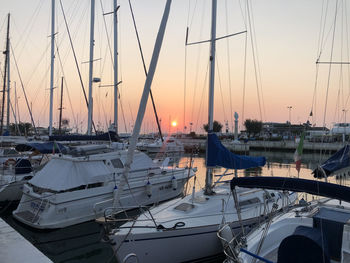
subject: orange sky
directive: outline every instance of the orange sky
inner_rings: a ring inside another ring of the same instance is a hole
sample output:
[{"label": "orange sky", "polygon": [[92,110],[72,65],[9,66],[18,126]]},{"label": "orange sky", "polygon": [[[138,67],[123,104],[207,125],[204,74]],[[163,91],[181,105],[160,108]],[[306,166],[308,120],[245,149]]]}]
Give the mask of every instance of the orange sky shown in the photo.
[{"label": "orange sky", "polygon": [[[286,122],[290,116],[287,106],[292,106],[291,123],[301,123],[306,121],[311,110],[316,77],[316,58],[318,47],[322,2],[317,0],[288,2],[280,0],[259,1],[251,0],[255,28],[254,33],[257,49],[254,54],[259,64],[257,89],[253,57],[249,32],[247,45],[245,105],[243,114],[243,87],[245,44],[246,35],[241,35],[218,41],[215,92],[215,111],[214,118],[222,123],[229,122],[230,131],[232,126],[231,116],[235,111],[245,118],[260,119],[258,93],[263,98],[260,102],[263,121]],[[183,131],[185,110],[185,124],[188,128],[192,122],[192,130],[203,133],[202,125],[207,122],[208,81],[207,77],[209,45],[205,44],[187,47],[187,58],[185,64],[185,27],[190,26],[189,42],[209,39],[210,0],[198,1],[173,1],[171,12],[152,88],[163,129],[169,130],[169,121],[178,121],[177,131]],[[11,41],[37,125],[48,126],[50,44],[50,1],[36,0],[29,1],[11,0],[0,0],[0,45],[5,42],[6,14],[11,11]],[[121,132],[130,131],[136,116],[145,78],[127,1],[123,0],[119,11],[119,67],[121,102],[119,113],[119,128]],[[57,0],[57,39],[60,55],[56,54],[55,71],[55,87],[60,87],[61,76],[65,75],[64,106],[64,117],[69,118],[71,126],[82,132],[86,131],[87,112],[59,4]],[[86,91],[88,87],[88,64],[83,64],[89,58],[89,0],[62,0],[72,35]],[[150,60],[165,1],[158,0],[138,1],[134,0],[133,5],[147,66]],[[343,110],[347,110],[348,74],[340,75],[339,67],[334,66],[331,70],[328,103],[325,123],[329,127],[332,123],[344,120]],[[94,76],[102,78],[101,85],[112,85],[112,67],[102,15],[100,1],[96,1],[95,58],[100,60],[94,63]],[[245,9],[242,1],[228,1],[219,1],[217,37],[246,29],[239,4]],[[101,129],[105,129],[112,117],[112,89],[94,85],[94,121]],[[329,66],[320,65],[317,89],[317,105],[313,111],[318,126],[323,123],[328,74]],[[24,98],[12,58],[11,81],[16,82],[21,121],[29,121]],[[153,111],[149,103],[142,131],[156,131]],[[329,60],[331,26],[326,23],[326,33],[323,60]],[[56,88],[54,95],[54,121],[57,126],[60,89]],[[347,47],[340,48],[334,50],[334,58],[339,60],[347,54]],[[112,42],[111,17],[106,17],[108,36]],[[105,12],[111,10],[112,1],[102,0]],[[329,6],[328,20],[332,18],[334,6]],[[339,12],[338,25],[342,25],[342,16]],[[63,72],[59,62],[59,56],[63,65]],[[3,58],[1,58],[1,70],[3,70]],[[335,37],[342,35],[337,31]]]}]

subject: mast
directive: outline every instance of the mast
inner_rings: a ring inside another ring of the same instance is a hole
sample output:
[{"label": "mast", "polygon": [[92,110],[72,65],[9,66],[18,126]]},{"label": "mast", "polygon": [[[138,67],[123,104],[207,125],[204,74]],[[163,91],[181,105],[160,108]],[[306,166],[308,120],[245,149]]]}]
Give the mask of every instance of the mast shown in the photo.
[{"label": "mast", "polygon": [[93,68],[93,59],[94,53],[93,55],[94,49],[94,22],[95,14],[94,16],[95,10],[95,0],[91,0],[91,14],[90,33],[90,48],[89,67],[89,89],[88,108],[88,129],[87,131],[88,135],[91,135],[92,121],[93,102],[92,99],[92,86],[93,80],[92,82]]},{"label": "mast", "polygon": [[117,11],[118,7],[117,4],[117,0],[113,0],[114,8],[114,56],[114,126],[116,134],[118,134],[118,85],[118,38],[117,19]]},{"label": "mast", "polygon": [[[6,123],[6,127],[7,131],[10,131],[10,50],[8,50],[9,54],[8,52],[7,70],[7,112],[6,116],[7,118]],[[8,39],[9,43],[10,46],[10,39]]]},{"label": "mast", "polygon": [[[132,17],[136,35],[138,43],[140,53],[143,64],[144,71],[147,78],[147,71],[143,54],[141,46],[141,44],[137,28],[133,11],[130,0],[129,2],[129,5]],[[162,142],[164,142],[163,136],[162,134],[161,127],[157,112],[153,96],[151,89],[150,92],[151,100],[155,116],[158,129],[160,137]]]},{"label": "mast", "polygon": [[59,112],[60,110],[59,119],[59,134],[61,134],[61,128],[62,118],[63,102],[63,82],[64,78],[62,76],[61,85],[61,92],[60,105]]},{"label": "mast", "polygon": [[135,124],[133,131],[132,137],[131,137],[124,169],[123,174],[120,180],[118,187],[115,192],[114,197],[113,207],[115,207],[119,201],[122,192],[125,185],[127,181],[127,177],[132,163],[135,149],[136,149],[136,145],[140,131],[143,118],[145,113],[147,102],[150,92],[151,86],[155,72],[158,60],[163,39],[170,10],[171,0],[167,0],[163,15],[159,29],[154,47],[153,53],[144,87]]},{"label": "mast", "polygon": [[51,3],[51,12],[52,10],[51,19],[51,61],[50,80],[50,100],[49,119],[49,136],[53,135],[52,134],[53,111],[53,94],[54,70],[54,58],[55,60],[54,54],[55,34],[55,0],[52,0]]},{"label": "mast", "polygon": [[9,12],[8,17],[7,31],[6,44],[6,50],[4,51],[5,57],[4,70],[3,89],[2,99],[1,112],[1,121],[0,132],[0,136],[4,135],[3,134],[4,115],[5,94],[6,90],[6,81],[8,64],[9,46],[9,37],[10,19],[10,14]]},{"label": "mast", "polygon": [[[208,118],[208,134],[213,132],[213,119],[214,97],[214,93],[215,71],[215,58],[216,36],[216,22],[217,4],[217,0],[212,0],[212,14],[211,29],[210,52],[210,68],[209,91],[209,95]],[[213,193],[212,186],[212,168],[208,167],[206,172],[205,189],[205,194],[209,195]],[[207,143],[206,158],[208,157],[208,141]]]}]

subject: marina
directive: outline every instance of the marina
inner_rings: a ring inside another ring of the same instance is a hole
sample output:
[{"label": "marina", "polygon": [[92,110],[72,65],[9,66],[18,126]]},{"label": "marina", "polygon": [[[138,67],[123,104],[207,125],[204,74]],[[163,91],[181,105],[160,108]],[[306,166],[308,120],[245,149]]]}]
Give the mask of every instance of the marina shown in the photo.
[{"label": "marina", "polygon": [[238,263],[350,263],[350,123],[347,116],[350,101],[349,22],[347,16],[350,10],[345,0],[329,1],[282,1],[224,0],[179,1],[167,0],[142,1],[130,0],[32,0],[0,0],[0,43],[4,43],[0,60],[0,184],[0,262],[111,263],[209,263],[213,262]]},{"label": "marina", "polygon": [[[103,233],[103,227],[99,224],[93,221],[80,224],[55,230],[47,231],[39,231],[22,224],[13,218],[12,213],[16,206],[11,206],[6,211],[2,210],[1,217],[14,229],[24,237],[45,255],[54,262],[69,262],[75,260],[79,262],[93,262],[97,261],[106,262],[117,262],[113,249],[110,243],[102,241]],[[262,168],[245,171],[239,171],[239,176],[271,176],[269,175],[277,176],[294,177],[297,175],[292,154],[288,155],[283,153],[285,157],[281,158],[277,158],[278,154],[273,157],[274,152],[267,153],[267,162],[266,166]],[[300,178],[312,178],[311,171],[319,164],[318,155],[309,155],[307,153],[305,157],[307,161],[302,163],[300,174]],[[204,186],[205,180],[205,161],[203,156],[194,158],[194,166],[198,168],[196,187],[199,189]],[[203,258],[203,262],[217,262],[224,259],[224,254],[205,260]],[[251,152],[250,154],[260,156],[265,152]],[[215,174],[221,174],[224,169],[216,169]],[[188,188],[192,190],[193,178]],[[224,179],[227,180],[233,176],[231,175]],[[350,183],[346,180],[347,184]],[[187,159],[188,157],[182,157]]]}]

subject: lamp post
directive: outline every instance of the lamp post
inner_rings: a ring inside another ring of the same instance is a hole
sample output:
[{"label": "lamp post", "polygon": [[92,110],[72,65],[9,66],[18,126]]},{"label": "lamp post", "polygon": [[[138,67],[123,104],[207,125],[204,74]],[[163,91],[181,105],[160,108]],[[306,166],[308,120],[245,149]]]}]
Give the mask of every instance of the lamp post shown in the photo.
[{"label": "lamp post", "polygon": [[287,106],[287,107],[289,110],[289,140],[291,137],[291,112],[292,106]]}]

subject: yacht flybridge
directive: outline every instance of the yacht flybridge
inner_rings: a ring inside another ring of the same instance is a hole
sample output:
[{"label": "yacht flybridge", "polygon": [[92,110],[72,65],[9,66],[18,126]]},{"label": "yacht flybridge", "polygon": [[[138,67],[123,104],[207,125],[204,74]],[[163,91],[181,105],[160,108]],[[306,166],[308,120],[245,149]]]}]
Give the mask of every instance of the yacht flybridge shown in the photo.
[{"label": "yacht flybridge", "polygon": [[[94,146],[80,146],[86,150],[77,151],[75,155],[68,155],[54,156],[40,172],[24,186],[22,198],[18,207],[12,214],[16,219],[34,228],[45,229],[60,228],[94,219],[103,215],[105,209],[113,206],[114,196],[122,174],[127,156],[127,150],[114,150],[107,147]],[[194,175],[194,170],[190,168],[176,168],[162,167],[154,163],[146,154],[136,151],[130,170],[127,183],[122,189],[118,204],[113,210],[119,210],[123,207],[132,207],[151,204],[173,198],[181,194],[184,186],[188,179]],[[99,147],[99,153],[93,150],[92,147]],[[88,154],[90,150],[94,154]],[[85,147],[90,147],[89,151]]]}]

